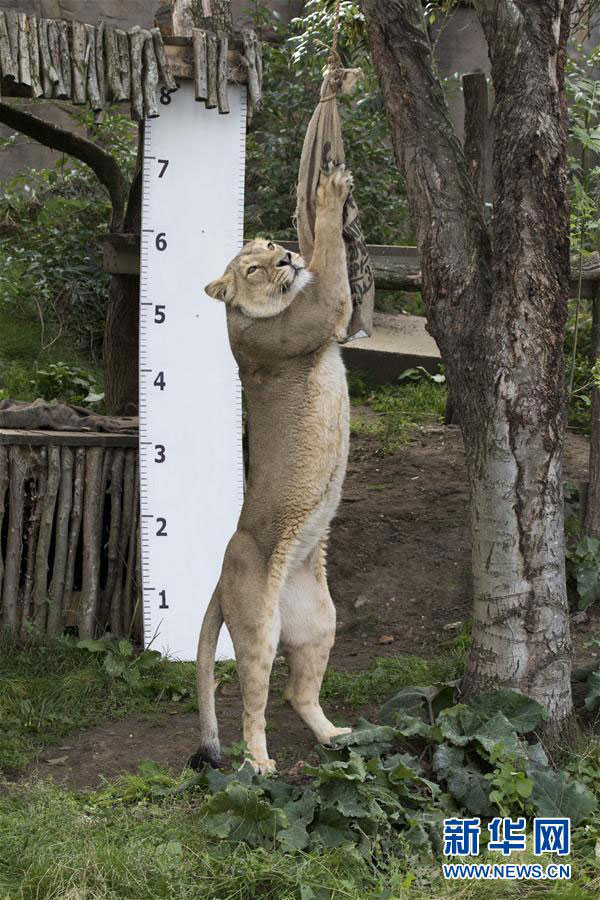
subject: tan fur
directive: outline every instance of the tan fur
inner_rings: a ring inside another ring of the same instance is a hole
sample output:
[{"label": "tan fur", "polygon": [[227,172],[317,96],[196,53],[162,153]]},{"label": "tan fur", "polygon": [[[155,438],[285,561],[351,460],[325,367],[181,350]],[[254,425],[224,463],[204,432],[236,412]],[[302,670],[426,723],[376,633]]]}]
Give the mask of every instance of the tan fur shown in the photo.
[{"label": "tan fur", "polygon": [[265,715],[271,667],[280,642],[291,670],[285,696],[323,744],[349,729],[338,729],[323,715],[318,695],[335,633],[335,611],[326,582],[325,551],[329,525],[339,503],[347,459],[349,406],[346,381],[337,338],[343,335],[352,312],[342,231],[342,209],[352,181],[342,165],[322,173],[318,190],[314,253],[308,270],[299,256],[290,257],[283,248],[264,240],[253,241],[229,264],[223,276],[205,288],[209,295],[226,302],[229,337],[248,402],[250,467],[244,502],[237,529],[226,549],[221,576],[204,621],[198,648],[198,696],[202,738],[196,760],[218,761],[218,739],[214,705],[213,661],[217,637],[223,619],[232,635],[243,699],[243,732],[256,770],[271,772],[276,764],[268,755],[265,734]]}]

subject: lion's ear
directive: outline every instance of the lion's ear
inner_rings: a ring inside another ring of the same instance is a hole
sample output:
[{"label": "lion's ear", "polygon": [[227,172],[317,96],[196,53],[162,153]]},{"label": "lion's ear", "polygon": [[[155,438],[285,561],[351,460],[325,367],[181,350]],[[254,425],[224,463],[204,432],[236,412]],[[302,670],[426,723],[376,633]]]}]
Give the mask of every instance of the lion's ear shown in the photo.
[{"label": "lion's ear", "polygon": [[233,281],[231,273],[227,273],[207,285],[204,290],[211,298],[222,301],[229,299],[231,290],[233,286]]}]

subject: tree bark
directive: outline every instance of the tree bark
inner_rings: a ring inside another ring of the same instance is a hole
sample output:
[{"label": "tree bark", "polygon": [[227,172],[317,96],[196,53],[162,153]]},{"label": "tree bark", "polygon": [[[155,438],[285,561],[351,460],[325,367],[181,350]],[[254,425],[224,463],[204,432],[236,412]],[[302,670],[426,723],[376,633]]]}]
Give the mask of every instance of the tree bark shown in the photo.
[{"label": "tree bark", "polygon": [[[593,386],[592,392],[591,433],[589,461],[589,482],[586,513],[584,525],[585,532],[594,537],[600,538],[600,387]],[[598,291],[593,301],[592,322],[592,335],[590,351],[592,365],[600,360],[600,291]]]},{"label": "tree bark", "polygon": [[[105,382],[105,393],[107,412],[112,415],[132,415],[137,413],[139,401],[138,395],[139,387],[138,365],[139,345],[139,275],[112,274],[110,283],[104,344]],[[141,229],[142,177],[143,169],[143,123],[139,127],[139,137],[136,173],[131,185],[123,228],[125,232],[139,233]]]},{"label": "tree bark", "polygon": [[452,400],[457,408],[464,438],[471,498],[474,611],[473,645],[464,682],[466,694],[504,687],[516,689],[539,701],[548,711],[547,736],[555,740],[569,727],[572,711],[570,683],[570,644],[564,568],[562,469],[564,391],[562,352],[569,269],[565,161],[566,139],[562,74],[570,1],[488,0],[480,5],[482,23],[488,39],[496,99],[495,117],[493,253],[465,156],[454,134],[439,82],[419,0],[365,0],[364,7],[372,50],[392,130],[394,148],[404,170],[422,263],[423,291],[430,327],[445,360]]}]

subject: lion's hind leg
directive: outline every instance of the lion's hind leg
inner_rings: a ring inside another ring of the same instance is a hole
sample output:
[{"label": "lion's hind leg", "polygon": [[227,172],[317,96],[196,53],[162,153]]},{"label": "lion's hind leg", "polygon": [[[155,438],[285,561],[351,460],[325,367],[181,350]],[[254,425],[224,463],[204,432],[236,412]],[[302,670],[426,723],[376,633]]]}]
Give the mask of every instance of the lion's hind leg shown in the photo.
[{"label": "lion's hind leg", "polygon": [[329,744],[336,735],[347,733],[352,729],[336,727],[325,715],[319,701],[319,695],[335,634],[335,610],[324,576],[319,578],[315,572],[314,560],[308,560],[289,573],[281,593],[280,603],[281,617],[281,643],[289,668],[289,678],[285,693],[286,698],[294,709],[313,732],[320,743]]},{"label": "lion's hind leg", "polygon": [[225,622],[229,630],[235,650],[236,664],[243,701],[243,736],[251,756],[250,761],[256,770],[264,774],[275,770],[275,762],[268,756],[265,731],[265,712],[268,696],[270,674],[279,639],[278,581],[268,569],[256,544],[249,535],[237,532],[228,548],[221,583],[222,609]]}]

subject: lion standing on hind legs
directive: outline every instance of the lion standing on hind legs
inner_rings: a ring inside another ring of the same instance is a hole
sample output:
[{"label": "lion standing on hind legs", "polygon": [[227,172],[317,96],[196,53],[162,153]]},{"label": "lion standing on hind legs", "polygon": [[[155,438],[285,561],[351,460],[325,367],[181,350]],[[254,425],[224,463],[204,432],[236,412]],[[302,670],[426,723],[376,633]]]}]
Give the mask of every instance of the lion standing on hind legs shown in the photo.
[{"label": "lion standing on hind legs", "polygon": [[326,717],[319,703],[319,693],[335,634],[335,611],[327,584],[325,560],[329,526],[339,503],[347,460],[349,435],[349,404],[346,380],[338,340],[345,336],[352,309],[342,228],[342,210],[353,181],[343,165],[330,165],[321,172],[317,195],[314,252],[308,269],[301,258],[264,239],[251,241],[229,264],[223,276],[205,287],[210,297],[225,301],[230,342],[247,398],[250,464],[245,497],[237,528],[226,549],[221,575],[205,615],[198,644],[197,677],[201,744],[189,764],[198,769],[205,760],[218,767],[220,754],[214,695],[214,658],[219,631],[224,620],[233,640],[243,701],[243,734],[257,772],[274,772],[275,764],[266,750],[265,716],[271,668],[280,642],[290,670],[285,696],[322,744],[351,729],[335,727]]}]

